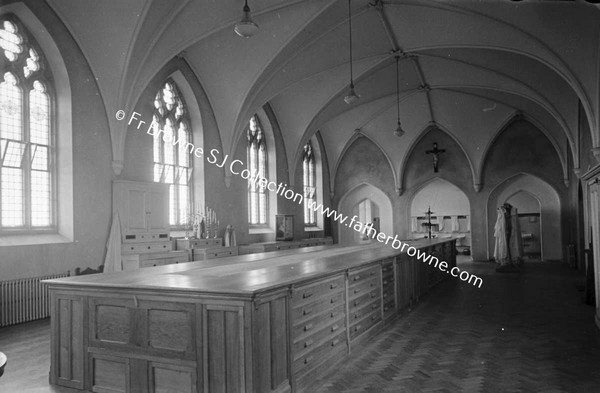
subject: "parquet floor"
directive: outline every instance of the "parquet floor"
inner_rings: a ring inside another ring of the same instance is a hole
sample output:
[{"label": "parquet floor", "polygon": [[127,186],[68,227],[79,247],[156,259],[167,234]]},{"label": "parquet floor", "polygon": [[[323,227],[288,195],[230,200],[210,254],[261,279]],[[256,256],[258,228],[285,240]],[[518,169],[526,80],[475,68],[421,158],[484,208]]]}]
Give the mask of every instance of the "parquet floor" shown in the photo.
[{"label": "parquet floor", "polygon": [[[582,282],[582,276],[559,263],[527,263],[521,274],[495,274],[493,263],[460,263],[461,268],[481,276],[485,282],[480,290],[450,278],[430,293],[415,307],[382,331],[375,339],[354,350],[352,358],[316,381],[310,393],[444,392],[600,392],[600,330],[594,326],[594,309],[581,303],[581,294],[575,285]],[[72,393],[70,389],[48,386],[49,352],[49,320],[26,324],[0,329],[0,349],[10,357],[4,376],[0,377],[0,392]]]}]

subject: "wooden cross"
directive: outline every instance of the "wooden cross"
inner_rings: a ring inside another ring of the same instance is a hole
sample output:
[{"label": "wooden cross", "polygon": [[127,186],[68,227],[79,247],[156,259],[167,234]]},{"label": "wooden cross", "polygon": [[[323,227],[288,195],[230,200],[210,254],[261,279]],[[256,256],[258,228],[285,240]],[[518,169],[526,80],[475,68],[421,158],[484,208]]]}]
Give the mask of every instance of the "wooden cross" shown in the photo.
[{"label": "wooden cross", "polygon": [[438,173],[439,155],[439,154],[443,153],[447,150],[443,149],[438,149],[437,145],[434,141],[433,145],[433,149],[432,150],[428,150],[427,149],[426,154],[432,154],[433,156],[433,162],[434,172]]}]

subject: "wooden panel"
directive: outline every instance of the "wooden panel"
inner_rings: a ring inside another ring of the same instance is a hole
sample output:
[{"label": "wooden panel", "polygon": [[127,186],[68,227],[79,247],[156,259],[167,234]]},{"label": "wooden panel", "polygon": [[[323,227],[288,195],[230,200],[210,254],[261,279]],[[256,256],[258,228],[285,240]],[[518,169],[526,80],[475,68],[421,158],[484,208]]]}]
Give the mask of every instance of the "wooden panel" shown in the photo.
[{"label": "wooden panel", "polygon": [[205,313],[205,363],[204,370],[205,391],[210,392],[239,392],[244,390],[243,334],[244,330],[243,323],[243,307],[228,307],[207,305]]},{"label": "wooden panel", "polygon": [[120,215],[122,220],[126,220],[126,224],[127,232],[134,231],[140,231],[147,230],[147,219],[145,199],[145,190],[132,188],[126,191],[127,214],[123,215],[123,214]]},{"label": "wooden panel", "polygon": [[83,331],[83,305],[81,299],[65,298],[58,298],[57,305],[59,314],[56,329],[53,333],[58,338],[55,350],[58,356],[58,361],[56,373],[56,377],[60,380],[60,384],[66,386],[82,388],[84,380],[84,372]]},{"label": "wooden panel", "polygon": [[95,339],[102,341],[125,344],[128,343],[131,335],[130,316],[128,307],[112,304],[96,304],[96,305],[93,311],[95,316],[95,323],[93,326]]},{"label": "wooden panel", "polygon": [[149,210],[149,218],[148,229],[152,231],[154,230],[159,231],[169,226],[168,210],[164,207],[169,205],[168,198],[168,192],[164,192],[161,190],[151,190],[146,194],[147,202],[147,207]]},{"label": "wooden panel", "polygon": [[94,354],[91,361],[92,365],[92,391],[102,393],[123,392],[127,392],[129,368],[129,361],[126,359],[121,357],[109,356]]},{"label": "wooden panel", "polygon": [[148,312],[148,345],[152,348],[183,352],[190,352],[194,350],[193,327],[193,316],[190,312],[178,310],[150,309]]},{"label": "wooden panel", "polygon": [[279,386],[287,380],[289,380],[288,375],[288,339],[287,316],[287,301],[285,297],[274,300],[270,302],[271,306],[270,314],[271,334],[271,385],[273,389]]},{"label": "wooden panel", "polygon": [[197,381],[195,369],[193,368],[155,362],[149,362],[149,371],[151,380],[149,392],[154,393],[193,393],[197,392]]}]

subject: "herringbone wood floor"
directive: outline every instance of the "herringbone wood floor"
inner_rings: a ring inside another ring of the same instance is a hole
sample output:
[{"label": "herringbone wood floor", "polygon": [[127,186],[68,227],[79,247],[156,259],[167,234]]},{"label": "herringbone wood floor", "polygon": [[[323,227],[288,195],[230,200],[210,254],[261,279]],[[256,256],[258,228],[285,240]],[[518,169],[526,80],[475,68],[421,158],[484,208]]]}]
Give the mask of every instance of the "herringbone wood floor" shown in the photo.
[{"label": "herringbone wood floor", "polygon": [[[600,332],[593,323],[593,308],[582,303],[576,284],[582,282],[582,276],[559,263],[527,263],[521,274],[496,274],[492,263],[464,263],[459,266],[485,279],[482,288],[474,288],[451,277],[429,294],[412,310],[406,312],[371,341],[353,351],[352,358],[316,381],[310,393],[424,392],[600,392]],[[0,393],[24,392],[74,392],[69,389],[48,386],[49,350],[49,320],[0,329],[0,350],[8,354],[9,360],[4,376],[0,377]]]}]

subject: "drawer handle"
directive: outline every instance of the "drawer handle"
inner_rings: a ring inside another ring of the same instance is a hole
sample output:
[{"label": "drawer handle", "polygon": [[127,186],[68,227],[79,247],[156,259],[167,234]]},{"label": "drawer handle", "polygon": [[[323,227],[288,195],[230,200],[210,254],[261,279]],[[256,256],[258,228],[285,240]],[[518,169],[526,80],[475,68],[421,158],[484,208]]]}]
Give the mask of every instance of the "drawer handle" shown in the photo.
[{"label": "drawer handle", "polygon": [[354,315],[355,320],[356,318],[357,320],[360,316],[360,314],[356,313]]},{"label": "drawer handle", "polygon": [[147,249],[151,249],[151,246],[148,246]]},{"label": "drawer handle", "polygon": [[134,250],[134,247],[131,247],[131,250]]},{"label": "drawer handle", "polygon": [[308,331],[308,330],[312,329],[313,325],[312,324],[308,324],[304,326],[304,331]]},{"label": "drawer handle", "polygon": [[312,345],[314,341],[311,339],[306,341],[305,340],[304,347],[307,348],[311,345]]},{"label": "drawer handle", "polygon": [[355,281],[361,280],[360,279],[360,275],[356,275],[353,279]]},{"label": "drawer handle", "polygon": [[312,361],[313,357],[314,356],[310,356],[306,358],[305,357],[304,363],[307,364]]},{"label": "drawer handle", "polygon": [[310,292],[307,292],[303,294],[303,298],[308,298],[312,296],[314,294]]},{"label": "drawer handle", "polygon": [[166,248],[168,246],[164,245],[163,244],[163,248]]},{"label": "drawer handle", "polygon": [[353,305],[354,303],[354,306],[357,306],[361,303],[358,301],[354,301]]},{"label": "drawer handle", "polygon": [[335,298],[331,298],[330,303],[332,303],[332,304],[336,302],[338,300]]},{"label": "drawer handle", "polygon": [[312,311],[312,309],[303,309],[303,315],[307,315],[311,313]]},{"label": "drawer handle", "polygon": [[388,293],[383,293],[383,298],[387,298],[388,297]]},{"label": "drawer handle", "polygon": [[153,264],[153,266],[158,266],[155,264]]},{"label": "drawer handle", "polygon": [[330,316],[332,317],[330,318],[333,318],[338,314],[335,312],[331,312]]},{"label": "drawer handle", "polygon": [[333,347],[337,345],[340,341],[339,339],[336,339],[332,341],[331,346]]},{"label": "drawer handle", "polygon": [[330,285],[330,289],[334,289],[338,287],[338,284],[337,283],[333,283]]},{"label": "drawer handle", "polygon": [[361,325],[357,325],[354,327],[354,331],[359,331],[361,329]]},{"label": "drawer handle", "polygon": [[359,288],[355,289],[354,292],[355,294],[359,292],[360,292],[361,289]]},{"label": "drawer handle", "polygon": [[333,332],[337,330],[339,327],[340,326],[336,324],[337,325],[333,325],[331,328],[332,333]]},{"label": "drawer handle", "polygon": [[370,287],[374,287],[375,285],[375,283],[372,283],[371,282]]},{"label": "drawer handle", "polygon": [[371,274],[369,275],[374,276],[376,273],[376,271],[373,271],[369,273]]},{"label": "drawer handle", "polygon": [[385,279],[383,282],[383,285],[387,285],[388,283],[387,279],[386,281]]}]

